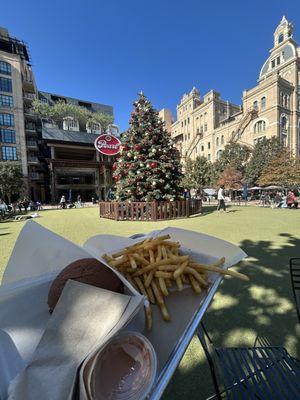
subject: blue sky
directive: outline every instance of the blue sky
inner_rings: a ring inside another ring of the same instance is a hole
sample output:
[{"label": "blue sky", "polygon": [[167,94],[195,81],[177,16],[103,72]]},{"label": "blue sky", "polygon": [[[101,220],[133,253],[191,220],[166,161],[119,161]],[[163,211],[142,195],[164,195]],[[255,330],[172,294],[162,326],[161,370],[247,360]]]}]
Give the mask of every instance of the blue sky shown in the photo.
[{"label": "blue sky", "polygon": [[218,90],[224,99],[240,104],[243,90],[255,85],[261,67],[273,42],[273,33],[283,14],[295,24],[294,38],[300,42],[300,2],[296,0],[243,1],[239,0],[192,1],[164,0],[139,1],[135,0],[26,0],[6,1],[0,17],[0,24],[8,29],[12,35],[24,40],[29,44],[36,78],[39,89],[114,106],[115,122],[120,125],[122,130],[127,128],[132,105],[139,91],[143,90],[157,109],[168,108],[175,114],[176,106],[184,92],[190,91],[193,86],[197,87],[202,95],[211,89]]}]

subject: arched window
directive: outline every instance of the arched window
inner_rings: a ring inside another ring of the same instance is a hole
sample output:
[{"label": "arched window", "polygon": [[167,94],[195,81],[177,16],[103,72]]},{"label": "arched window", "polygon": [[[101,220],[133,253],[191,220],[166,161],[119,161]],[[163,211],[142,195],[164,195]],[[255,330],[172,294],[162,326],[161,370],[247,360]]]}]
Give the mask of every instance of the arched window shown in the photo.
[{"label": "arched window", "polygon": [[221,145],[225,144],[224,143],[224,135],[222,135],[221,138]]},{"label": "arched window", "polygon": [[257,122],[256,122],[254,126],[254,133],[258,133],[263,132],[266,130],[266,125],[265,121],[261,120]]},{"label": "arched window", "polygon": [[264,95],[261,99],[261,110],[264,110],[266,107],[266,98]]},{"label": "arched window", "polygon": [[0,61],[0,74],[9,75],[11,75],[11,65],[8,63],[4,61]]},{"label": "arched window", "polygon": [[216,158],[219,159],[221,155],[223,150],[218,150],[216,154]]},{"label": "arched window", "polygon": [[281,33],[278,38],[278,44],[283,42],[284,38],[284,34],[282,33]]},{"label": "arched window", "polygon": [[64,130],[75,131],[79,131],[79,124],[77,120],[75,118],[71,117],[65,117],[63,120],[63,128]]},{"label": "arched window", "polygon": [[281,130],[283,131],[287,131],[288,121],[286,116],[284,114],[281,118]]},{"label": "arched window", "polygon": [[283,92],[280,92],[280,105],[283,105],[283,96],[284,98]]},{"label": "arched window", "polygon": [[253,108],[256,110],[258,110],[258,101],[254,101],[253,104]]},{"label": "arched window", "polygon": [[216,140],[216,145],[218,148],[219,144],[219,137],[217,137]]}]

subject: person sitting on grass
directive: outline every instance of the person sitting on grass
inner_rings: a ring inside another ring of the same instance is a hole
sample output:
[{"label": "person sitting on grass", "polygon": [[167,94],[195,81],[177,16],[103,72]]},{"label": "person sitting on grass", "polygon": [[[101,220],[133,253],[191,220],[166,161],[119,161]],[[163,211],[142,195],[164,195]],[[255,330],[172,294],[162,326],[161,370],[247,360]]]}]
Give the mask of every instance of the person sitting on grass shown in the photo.
[{"label": "person sitting on grass", "polygon": [[[287,204],[288,208],[298,208],[296,207],[295,206],[295,197],[296,199],[294,192],[290,190],[288,193],[287,200]],[[297,205],[298,207],[298,204]]]}]

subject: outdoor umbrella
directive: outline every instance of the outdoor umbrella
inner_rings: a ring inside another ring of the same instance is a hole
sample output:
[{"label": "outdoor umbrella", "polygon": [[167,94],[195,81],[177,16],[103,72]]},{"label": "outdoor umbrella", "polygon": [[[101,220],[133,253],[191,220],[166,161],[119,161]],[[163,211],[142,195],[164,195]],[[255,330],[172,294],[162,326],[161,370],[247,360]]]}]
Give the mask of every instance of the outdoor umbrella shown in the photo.
[{"label": "outdoor umbrella", "polygon": [[206,194],[211,196],[215,194],[216,192],[216,190],[212,188],[206,188],[208,189],[203,189],[203,190]]},{"label": "outdoor umbrella", "polygon": [[263,187],[255,186],[248,189],[251,190],[261,190],[262,188]]},{"label": "outdoor umbrella", "polygon": [[280,190],[285,189],[281,186],[272,185],[265,187],[264,186],[263,190],[277,190],[275,189],[279,190],[282,189]]}]

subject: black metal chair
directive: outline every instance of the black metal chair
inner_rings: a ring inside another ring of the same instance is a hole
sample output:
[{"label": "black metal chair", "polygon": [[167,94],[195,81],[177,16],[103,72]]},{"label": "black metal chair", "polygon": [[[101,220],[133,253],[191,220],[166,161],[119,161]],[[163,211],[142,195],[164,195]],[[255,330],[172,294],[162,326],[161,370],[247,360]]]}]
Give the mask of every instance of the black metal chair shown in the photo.
[{"label": "black metal chair", "polygon": [[291,258],[289,261],[290,267],[290,271],[292,286],[293,294],[297,312],[298,318],[299,323],[300,321],[300,258]]},{"label": "black metal chair", "polygon": [[241,347],[215,348],[203,324],[198,329],[198,336],[203,348],[210,367],[211,372],[216,394],[208,399],[234,399],[287,400],[293,400],[300,399],[300,362],[296,359],[290,356],[286,349],[280,346],[266,346],[266,341],[258,341],[260,345],[255,347]]}]

